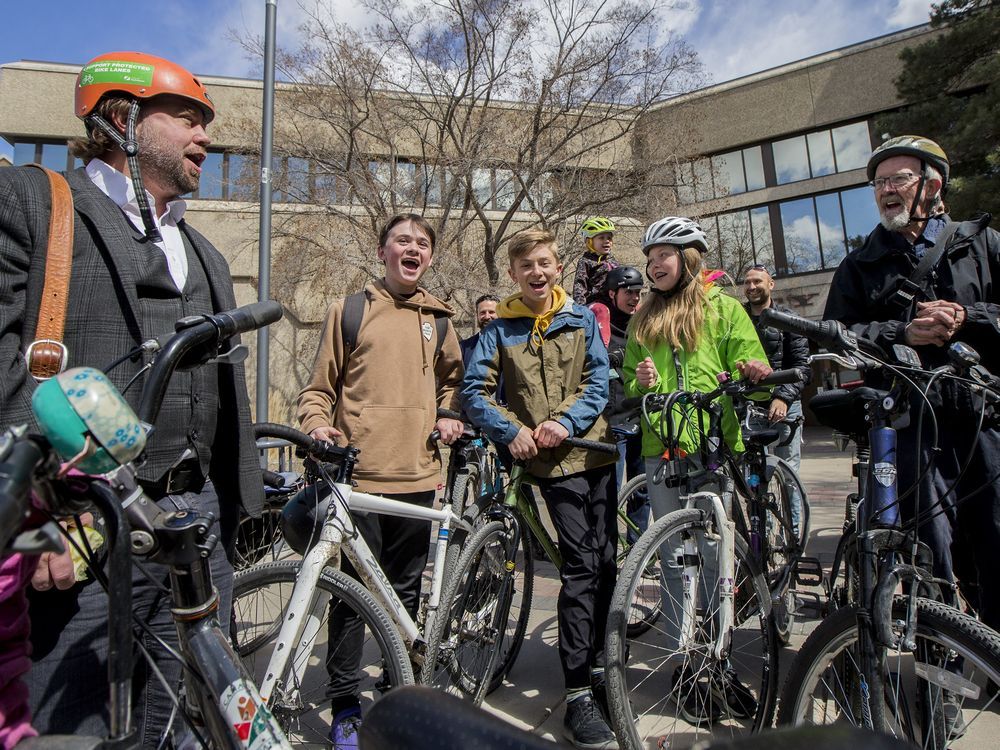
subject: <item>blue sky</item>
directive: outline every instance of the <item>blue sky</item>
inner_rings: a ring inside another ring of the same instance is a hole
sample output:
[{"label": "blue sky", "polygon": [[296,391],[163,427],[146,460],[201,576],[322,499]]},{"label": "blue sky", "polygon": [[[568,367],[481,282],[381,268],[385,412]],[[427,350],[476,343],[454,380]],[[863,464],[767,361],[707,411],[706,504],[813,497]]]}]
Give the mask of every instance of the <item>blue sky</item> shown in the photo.
[{"label": "blue sky", "polygon": [[[265,0],[169,0],[159,3],[130,3],[119,0],[11,0],[0,12],[4,22],[0,42],[0,64],[25,59],[81,64],[102,52],[126,49],[141,50],[172,59],[199,74],[250,77],[260,64],[248,59],[232,36],[263,35]],[[697,48],[713,82],[724,81],[926,22],[931,9],[928,0],[677,0],[667,22]],[[303,15],[298,0],[277,0],[278,43],[293,44]],[[363,12],[350,0],[322,0],[338,19],[356,24],[364,20]],[[0,153],[10,153],[0,140]]]}]

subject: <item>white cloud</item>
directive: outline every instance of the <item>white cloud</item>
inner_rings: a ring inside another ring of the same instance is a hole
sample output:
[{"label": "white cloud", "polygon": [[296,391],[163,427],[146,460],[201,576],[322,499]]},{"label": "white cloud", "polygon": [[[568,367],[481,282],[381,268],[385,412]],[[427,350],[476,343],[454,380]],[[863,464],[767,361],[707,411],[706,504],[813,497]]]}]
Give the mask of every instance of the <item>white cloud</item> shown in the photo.
[{"label": "white cloud", "polygon": [[896,0],[895,5],[888,17],[888,23],[891,28],[905,28],[927,23],[932,12],[931,3],[926,0]]}]

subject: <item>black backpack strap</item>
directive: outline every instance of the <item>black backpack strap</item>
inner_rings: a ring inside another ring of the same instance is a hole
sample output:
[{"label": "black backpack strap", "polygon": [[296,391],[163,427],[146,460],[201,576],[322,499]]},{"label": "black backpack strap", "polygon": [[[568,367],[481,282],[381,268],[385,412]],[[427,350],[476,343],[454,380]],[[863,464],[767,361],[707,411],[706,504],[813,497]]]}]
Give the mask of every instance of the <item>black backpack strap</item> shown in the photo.
[{"label": "black backpack strap", "polygon": [[908,309],[915,300],[926,295],[921,284],[924,279],[937,265],[944,254],[950,241],[960,227],[961,222],[948,222],[938,236],[932,248],[926,251],[917,266],[909,277],[902,281],[888,302],[904,309]]},{"label": "black backpack strap", "polygon": [[363,291],[349,295],[345,298],[342,312],[341,325],[341,336],[344,348],[344,357],[340,367],[337,388],[339,394],[344,376],[352,353],[357,345],[359,333],[367,302],[367,292]]},{"label": "black backpack strap", "polygon": [[435,323],[437,335],[435,350],[435,360],[440,353],[448,330],[449,316],[442,314],[440,315],[435,315]]}]

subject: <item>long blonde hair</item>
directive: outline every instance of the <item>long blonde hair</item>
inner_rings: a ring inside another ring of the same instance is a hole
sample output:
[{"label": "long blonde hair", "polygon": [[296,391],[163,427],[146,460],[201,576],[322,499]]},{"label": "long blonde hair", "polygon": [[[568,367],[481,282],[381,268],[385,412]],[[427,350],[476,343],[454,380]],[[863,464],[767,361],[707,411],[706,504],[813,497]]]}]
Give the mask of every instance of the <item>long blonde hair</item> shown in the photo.
[{"label": "long blonde hair", "polygon": [[687,282],[683,289],[671,296],[665,297],[655,291],[648,294],[630,322],[629,331],[642,346],[650,347],[662,340],[674,348],[692,351],[697,347],[704,321],[707,289],[702,280],[703,260],[701,252],[696,247],[688,247],[681,250]]}]

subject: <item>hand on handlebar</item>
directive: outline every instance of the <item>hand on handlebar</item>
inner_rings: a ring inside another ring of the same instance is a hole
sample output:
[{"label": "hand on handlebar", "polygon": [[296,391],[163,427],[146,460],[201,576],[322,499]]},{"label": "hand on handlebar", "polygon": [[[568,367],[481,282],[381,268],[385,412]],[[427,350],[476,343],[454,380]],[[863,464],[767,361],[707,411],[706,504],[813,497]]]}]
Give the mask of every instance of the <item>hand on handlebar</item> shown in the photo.
[{"label": "hand on handlebar", "polygon": [[[32,587],[39,591],[46,591],[54,587],[59,590],[67,590],[76,583],[75,564],[71,555],[71,549],[69,543],[64,540],[64,549],[62,553],[46,552],[41,554],[31,580]],[[93,516],[89,513],[83,513],[80,519],[84,526],[89,526],[93,524]],[[66,530],[76,526],[75,521],[71,520],[60,521],[60,525]]]},{"label": "hand on handlebar", "polygon": [[465,426],[462,421],[449,418],[442,418],[437,420],[435,425],[435,429],[439,434],[439,440],[448,446],[463,435]]},{"label": "hand on handlebar", "polygon": [[788,404],[779,398],[774,398],[771,402],[768,415],[768,419],[771,424],[775,424],[784,420],[787,414],[788,408]]},{"label": "hand on handlebar", "polygon": [[538,449],[532,432],[527,426],[522,426],[516,436],[507,446],[515,460],[526,460],[532,458],[537,455]]},{"label": "hand on handlebar", "polygon": [[559,446],[569,435],[568,430],[561,424],[555,421],[547,420],[539,425],[532,434],[537,446],[543,448],[554,448]]},{"label": "hand on handlebar", "polygon": [[310,437],[316,440],[328,442],[335,445],[338,444],[338,440],[343,437],[343,433],[331,426],[325,425],[314,429],[309,433]]},{"label": "hand on handlebar", "polygon": [[741,377],[748,380],[752,383],[756,383],[771,374],[772,369],[766,362],[762,362],[758,360],[749,360],[749,361],[737,363],[737,368],[740,373]]},{"label": "hand on handlebar", "polygon": [[905,328],[905,342],[912,346],[929,344],[939,346],[947,345],[956,332],[965,324],[966,312],[964,307],[956,303],[943,300],[936,300],[927,302],[917,302],[917,316]]}]

